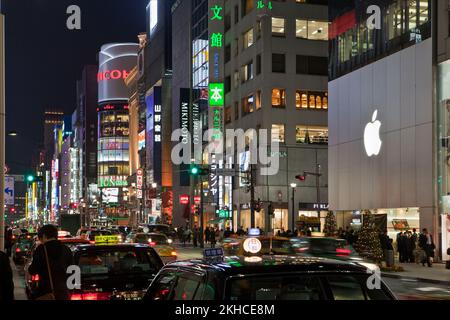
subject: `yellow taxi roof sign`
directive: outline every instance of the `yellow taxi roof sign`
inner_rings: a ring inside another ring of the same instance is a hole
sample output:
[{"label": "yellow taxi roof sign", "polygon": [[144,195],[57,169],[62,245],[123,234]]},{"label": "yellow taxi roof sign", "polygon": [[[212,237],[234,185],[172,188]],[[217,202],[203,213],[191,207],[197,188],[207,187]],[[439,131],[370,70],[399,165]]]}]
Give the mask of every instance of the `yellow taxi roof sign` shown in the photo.
[{"label": "yellow taxi roof sign", "polygon": [[103,235],[101,236],[95,236],[95,244],[98,245],[116,244],[120,242],[119,239],[120,238],[116,235]]}]

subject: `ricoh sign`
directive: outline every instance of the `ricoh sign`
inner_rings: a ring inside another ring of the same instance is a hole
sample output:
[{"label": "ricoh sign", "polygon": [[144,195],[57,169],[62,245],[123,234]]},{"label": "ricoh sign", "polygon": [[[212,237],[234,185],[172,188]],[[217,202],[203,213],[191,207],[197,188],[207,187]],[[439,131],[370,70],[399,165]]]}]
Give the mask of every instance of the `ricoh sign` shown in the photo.
[{"label": "ricoh sign", "polygon": [[137,56],[139,45],[135,43],[114,43],[103,45],[99,54],[99,71],[97,75],[98,89],[98,102],[103,103],[109,101],[113,101],[128,100],[128,90],[125,81],[131,71],[137,64]]}]

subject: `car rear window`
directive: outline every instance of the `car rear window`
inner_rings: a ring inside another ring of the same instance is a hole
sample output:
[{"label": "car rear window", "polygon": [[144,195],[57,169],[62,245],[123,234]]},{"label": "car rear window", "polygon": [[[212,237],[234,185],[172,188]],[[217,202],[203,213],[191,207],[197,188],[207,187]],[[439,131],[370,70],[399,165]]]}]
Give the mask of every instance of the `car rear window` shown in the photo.
[{"label": "car rear window", "polygon": [[319,277],[292,274],[286,275],[269,274],[262,276],[251,276],[242,278],[234,279],[227,281],[227,299],[230,300],[324,300],[324,294],[321,288]]},{"label": "car rear window", "polygon": [[83,276],[110,275],[133,274],[133,275],[154,273],[159,269],[158,264],[147,250],[117,250],[99,251],[95,250],[95,251],[82,252],[78,258],[78,266],[79,264]]},{"label": "car rear window", "polygon": [[289,240],[272,239],[262,239],[261,241],[262,247],[259,253],[265,255],[269,254],[286,255],[295,254],[295,252],[294,248]]}]

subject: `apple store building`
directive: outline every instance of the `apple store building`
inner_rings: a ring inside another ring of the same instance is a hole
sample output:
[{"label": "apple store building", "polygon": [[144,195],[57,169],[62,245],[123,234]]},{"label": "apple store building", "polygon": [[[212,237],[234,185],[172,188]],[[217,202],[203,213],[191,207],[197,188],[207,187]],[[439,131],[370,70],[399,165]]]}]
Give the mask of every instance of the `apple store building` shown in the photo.
[{"label": "apple store building", "polygon": [[[431,16],[431,1],[406,1],[398,0],[356,1],[332,1],[329,8],[330,12],[329,107],[329,207],[336,213],[339,225],[358,228],[366,210],[373,212],[394,241],[400,231],[426,228],[432,233],[437,249],[437,256],[442,257],[447,255],[439,248],[444,246],[446,251],[447,244],[442,244],[443,232],[440,206],[437,193],[437,165],[436,110],[434,106],[435,78]],[[377,25],[371,25],[374,21],[368,2],[376,3],[382,13]]]}]

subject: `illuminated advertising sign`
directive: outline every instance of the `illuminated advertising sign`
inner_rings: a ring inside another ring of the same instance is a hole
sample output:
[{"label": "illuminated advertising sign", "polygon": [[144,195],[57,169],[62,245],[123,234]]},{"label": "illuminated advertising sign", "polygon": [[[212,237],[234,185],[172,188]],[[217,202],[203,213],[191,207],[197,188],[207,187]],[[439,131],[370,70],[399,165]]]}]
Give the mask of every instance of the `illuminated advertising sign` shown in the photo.
[{"label": "illuminated advertising sign", "polygon": [[143,171],[142,169],[138,169],[136,175],[136,185],[137,189],[142,189],[143,185]]},{"label": "illuminated advertising sign", "polygon": [[149,15],[149,34],[151,35],[153,34],[158,23],[158,0],[150,0],[149,4],[147,8]]},{"label": "illuminated advertising sign", "polygon": [[179,198],[180,204],[187,205],[185,204],[189,204],[189,195],[180,195]]},{"label": "illuminated advertising sign", "polygon": [[212,106],[224,106],[224,84],[222,83],[210,83],[209,86],[209,105]]},{"label": "illuminated advertising sign", "polygon": [[147,132],[146,141],[147,169],[147,173],[153,172],[153,179],[147,179],[148,183],[155,182],[161,184],[162,159],[161,158],[162,152],[161,148],[162,128],[162,92],[161,87],[154,87],[151,94],[146,97],[147,113],[147,119],[146,128]]},{"label": "illuminated advertising sign", "polygon": [[102,190],[102,199],[103,203],[110,204],[115,204],[119,202],[118,200],[119,194],[119,189],[117,188],[105,188],[103,189]]},{"label": "illuminated advertising sign", "polygon": [[134,43],[113,43],[109,44],[103,45],[99,54],[99,70],[97,78],[98,82],[98,102],[101,103],[106,101],[121,100],[128,100],[128,89],[124,81],[131,70],[136,64],[139,45]]},{"label": "illuminated advertising sign", "polygon": [[194,196],[194,203],[197,205],[201,203],[201,197],[199,196]]},{"label": "illuminated advertising sign", "polygon": [[138,135],[138,149],[139,151],[145,149],[146,143],[146,133],[144,129],[143,131],[139,132]]},{"label": "illuminated advertising sign", "polygon": [[99,188],[118,187],[128,187],[127,176],[100,176],[99,179],[98,184]]}]

